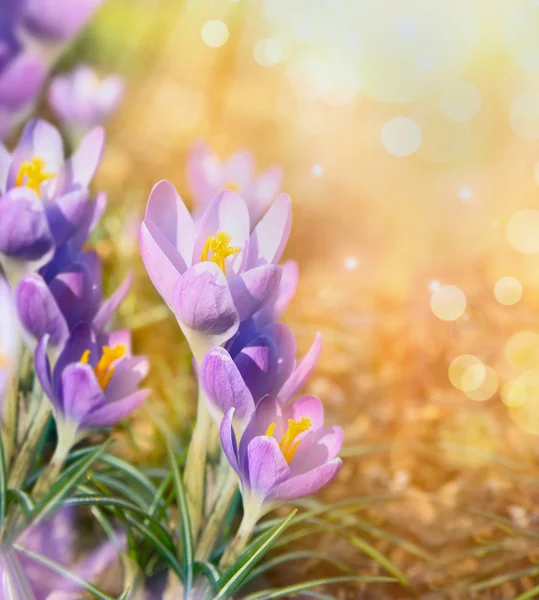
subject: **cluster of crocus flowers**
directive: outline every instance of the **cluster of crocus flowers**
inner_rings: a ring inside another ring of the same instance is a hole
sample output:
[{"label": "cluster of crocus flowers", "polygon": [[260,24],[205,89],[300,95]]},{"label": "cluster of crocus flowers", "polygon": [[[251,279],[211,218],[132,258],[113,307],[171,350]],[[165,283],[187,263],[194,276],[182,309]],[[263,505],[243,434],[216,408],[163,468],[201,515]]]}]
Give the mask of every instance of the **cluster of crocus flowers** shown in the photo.
[{"label": "cluster of crocus flowers", "polygon": [[[291,229],[291,200],[287,194],[277,195],[281,172],[273,171],[265,174],[267,196],[253,194],[252,156],[238,152],[223,166],[205,146],[198,145],[189,158],[188,175],[198,207],[194,219],[170,182],[160,182],[152,190],[140,232],[141,253],[150,279],[173,312],[193,351],[200,388],[197,421],[187,459],[184,475],[194,537],[199,533],[205,463],[205,443],[211,423],[204,415],[209,414],[219,427],[222,449],[235,474],[243,495],[245,516],[240,535],[243,544],[257,520],[282,502],[315,493],[336,476],[342,463],[337,456],[342,443],[342,430],[338,427],[325,429],[321,401],[311,396],[295,397],[310,376],[319,358],[322,340],[318,334],[304,358],[296,362],[296,341],[290,329],[277,321],[292,297],[298,282],[298,270],[294,261],[279,265]],[[222,566],[227,566],[240,549],[237,543],[223,557]],[[209,550],[211,539],[204,531],[201,538],[202,555]]]},{"label": "cluster of crocus flowers", "polygon": [[85,65],[80,65],[70,73],[58,75],[52,79],[48,92],[48,98],[49,104],[55,114],[71,133],[76,138],[93,127],[103,123],[114,113],[122,98],[125,85],[124,79],[117,75],[113,74],[100,78],[92,67]]},{"label": "cluster of crocus flowers", "polygon": [[30,110],[45,81],[50,64],[65,44],[76,35],[103,0],[48,0],[44,7],[42,0],[0,0],[0,139],[2,139],[13,125]]}]

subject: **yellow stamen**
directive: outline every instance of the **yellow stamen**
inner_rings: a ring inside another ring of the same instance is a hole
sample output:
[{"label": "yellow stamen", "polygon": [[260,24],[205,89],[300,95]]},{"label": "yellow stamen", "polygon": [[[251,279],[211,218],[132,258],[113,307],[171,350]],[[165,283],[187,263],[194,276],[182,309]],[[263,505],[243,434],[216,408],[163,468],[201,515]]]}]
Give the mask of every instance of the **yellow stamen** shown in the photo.
[{"label": "yellow stamen", "polygon": [[[127,351],[126,347],[121,344],[112,347],[104,346],[101,358],[95,367],[94,370],[97,380],[102,390],[105,390],[111,379],[115,371],[114,362],[125,355]],[[88,364],[90,354],[90,350],[86,350],[81,357],[80,362],[83,364]]]},{"label": "yellow stamen", "polygon": [[26,161],[21,164],[16,179],[16,187],[24,186],[36,192],[39,197],[40,194],[40,187],[43,182],[54,177],[53,173],[45,172],[45,164],[44,160],[38,157],[33,157],[30,161]]},{"label": "yellow stamen", "polygon": [[[210,261],[218,265],[226,275],[225,259],[230,256],[238,253],[242,250],[239,247],[229,246],[232,237],[223,231],[218,231],[215,236],[210,236],[206,241],[201,258],[201,262]],[[209,258],[210,251],[213,255]]]},{"label": "yellow stamen", "polygon": [[[306,431],[311,427],[312,423],[310,419],[305,417],[298,421],[290,419],[288,421],[288,428],[286,431],[279,444],[284,457],[287,463],[290,463],[294,456],[301,440],[296,440],[297,436]],[[273,437],[276,425],[274,422],[268,428],[266,432],[267,436]]]},{"label": "yellow stamen", "polygon": [[236,181],[232,180],[230,181],[223,187],[227,190],[233,191],[239,193],[240,191],[240,187],[238,183]]}]

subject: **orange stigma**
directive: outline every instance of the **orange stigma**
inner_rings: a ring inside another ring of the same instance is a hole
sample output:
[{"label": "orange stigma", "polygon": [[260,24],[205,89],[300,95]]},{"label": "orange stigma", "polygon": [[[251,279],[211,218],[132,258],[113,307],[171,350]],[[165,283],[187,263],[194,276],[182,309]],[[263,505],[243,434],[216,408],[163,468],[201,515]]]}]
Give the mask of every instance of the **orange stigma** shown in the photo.
[{"label": "orange stigma", "polygon": [[18,172],[15,183],[16,187],[24,186],[35,191],[38,196],[40,196],[40,188],[42,183],[47,180],[54,178],[55,174],[51,173],[45,172],[45,164],[44,160],[38,157],[34,157],[29,161],[24,161],[21,165]]},{"label": "orange stigma", "polygon": [[[94,370],[97,380],[102,390],[105,390],[109,383],[115,371],[114,362],[126,355],[127,351],[126,347],[121,344],[112,347],[104,346],[101,358],[95,367]],[[83,364],[88,364],[90,355],[90,350],[86,350],[79,361]]]},{"label": "orange stigma", "polygon": [[[290,419],[288,421],[288,427],[284,435],[279,443],[280,448],[287,463],[290,463],[296,452],[301,440],[296,440],[297,436],[306,431],[311,427],[312,423],[310,419],[305,417],[298,421]],[[273,437],[276,425],[274,422],[268,428],[266,432],[267,436]]]}]

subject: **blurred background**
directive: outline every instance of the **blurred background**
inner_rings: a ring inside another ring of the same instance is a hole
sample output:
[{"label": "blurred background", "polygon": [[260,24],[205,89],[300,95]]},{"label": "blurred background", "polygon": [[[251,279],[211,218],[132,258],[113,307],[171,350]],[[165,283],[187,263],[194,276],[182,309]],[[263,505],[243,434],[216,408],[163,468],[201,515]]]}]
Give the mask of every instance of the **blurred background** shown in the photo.
[{"label": "blurred background", "polygon": [[[240,147],[253,150],[259,171],[275,163],[284,166],[284,190],[294,198],[294,224],[286,255],[299,261],[301,276],[298,292],[285,317],[305,351],[317,330],[325,337],[321,362],[308,390],[323,398],[330,421],[345,427],[345,465],[324,499],[368,498],[353,525],[337,519],[334,531],[318,535],[315,542],[363,572],[382,573],[382,566],[349,541],[351,535],[367,540],[403,571],[424,598],[514,598],[539,584],[539,311],[539,0],[108,0],[57,68],[60,72],[84,59],[103,74],[118,72],[127,78],[126,97],[108,127],[108,145],[96,186],[109,194],[109,206],[97,246],[109,269],[111,289],[132,268],[136,287],[123,308],[122,320],[136,331],[137,350],[151,355],[153,400],[118,437],[133,460],[159,463],[164,452],[158,426],[181,447],[192,425],[194,406],[190,358],[178,328],[147,278],[138,254],[137,231],[150,189],[160,178],[172,181],[189,204],[185,159],[193,142],[203,138],[223,158]],[[355,587],[336,590],[341,598],[388,598],[388,589],[360,591]],[[294,582],[314,566],[307,563],[294,572],[275,572],[276,583]],[[413,597],[396,586],[391,598]],[[299,539],[297,545],[313,544],[313,539]]]}]

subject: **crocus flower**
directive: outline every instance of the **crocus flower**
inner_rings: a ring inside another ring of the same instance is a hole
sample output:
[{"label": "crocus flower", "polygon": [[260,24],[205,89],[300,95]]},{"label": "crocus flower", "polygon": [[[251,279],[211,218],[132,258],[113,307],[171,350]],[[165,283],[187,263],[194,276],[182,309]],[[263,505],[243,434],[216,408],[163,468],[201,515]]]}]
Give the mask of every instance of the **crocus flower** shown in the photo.
[{"label": "crocus flower", "polygon": [[102,303],[102,267],[96,252],[85,252],[79,254],[76,258],[61,269],[48,281],[35,272],[22,278],[16,290],[16,303],[18,316],[24,331],[36,343],[44,336],[49,335],[49,348],[62,348],[69,334],[79,322],[88,322],[97,333],[103,331],[128,292],[131,284],[130,274],[111,297]]},{"label": "crocus flower", "polygon": [[283,502],[313,494],[329,483],[339,472],[342,462],[337,456],[342,444],[343,433],[340,427],[325,428],[323,407],[318,397],[304,396],[284,408],[274,397],[268,396],[259,403],[238,443],[233,425],[235,408],[228,409],[222,422],[220,432],[223,450],[232,467],[239,477],[245,512],[252,515],[254,521]]},{"label": "crocus flower", "polygon": [[[93,583],[98,583],[100,577],[118,557],[118,552],[125,544],[124,536],[119,536],[115,544],[108,540],[80,557],[77,546],[77,526],[74,508],[62,508],[52,516],[31,525],[16,541],[24,549],[41,555],[61,565],[83,580]],[[79,586],[72,581],[35,562],[21,550],[17,554],[22,568],[36,600],[47,600],[52,592],[62,592],[66,594],[81,593]]]},{"label": "crocus flower", "polygon": [[199,142],[194,145],[189,154],[187,162],[187,180],[197,208],[198,213],[203,211],[218,192],[225,188],[238,192],[246,200],[251,220],[251,225],[255,225],[278,195],[282,184],[282,169],[276,166],[270,167],[257,176],[254,172],[255,168],[253,154],[247,150],[240,150],[231,155],[222,163],[217,156],[204,142]]},{"label": "crocus flower", "polygon": [[104,136],[101,128],[96,128],[85,137],[72,157],[65,162],[61,136],[56,129],[44,121],[31,121],[25,128],[19,142],[12,155],[0,144],[0,212],[2,216],[0,223],[0,259],[13,286],[24,272],[37,269],[49,260],[56,246],[66,243],[77,231],[87,214],[88,186],[101,158]]},{"label": "crocus flower", "polygon": [[235,425],[241,430],[251,418],[256,406],[265,395],[271,395],[283,405],[296,395],[310,377],[319,359],[321,348],[321,336],[317,334],[311,348],[300,361],[296,363],[296,345],[294,336],[288,327],[282,324],[271,324],[259,330],[247,321],[232,340],[223,348],[214,348],[209,351],[202,362],[199,375],[201,384],[205,392],[211,414],[218,423],[230,408],[234,408]]},{"label": "crocus flower", "polygon": [[139,384],[149,371],[147,357],[131,356],[129,332],[123,331],[96,336],[88,324],[80,322],[70,335],[51,373],[51,366],[47,354],[48,336],[44,337],[37,346],[35,354],[36,372],[44,391],[51,401],[59,435],[59,444],[71,446],[93,429],[112,426],[136,409],[149,396],[149,390],[138,390]]},{"label": "crocus flower", "polygon": [[17,355],[17,351],[19,340],[17,321],[9,287],[6,281],[0,277],[0,415],[2,404],[3,394]]},{"label": "crocus flower", "polygon": [[78,133],[86,131],[92,127],[101,124],[114,112],[122,98],[124,87],[124,79],[117,75],[110,75],[100,80],[93,68],[83,64],[67,75],[59,75],[53,78],[49,88],[48,97],[49,103],[58,118],[74,132]]},{"label": "crocus flower", "polygon": [[279,196],[251,234],[248,211],[244,201],[236,192],[222,191],[211,201],[199,222],[195,223],[173,186],[169,182],[163,181],[155,186],[150,196],[140,232],[141,255],[153,284],[174,313],[191,346],[196,360],[200,361],[210,348],[221,345],[234,335],[240,322],[258,312],[271,297],[281,278],[281,267],[275,264],[280,259],[289,235],[291,223],[291,201],[286,194]]}]

